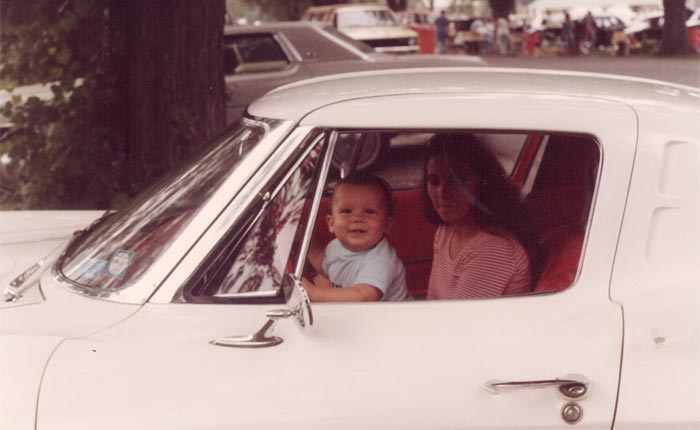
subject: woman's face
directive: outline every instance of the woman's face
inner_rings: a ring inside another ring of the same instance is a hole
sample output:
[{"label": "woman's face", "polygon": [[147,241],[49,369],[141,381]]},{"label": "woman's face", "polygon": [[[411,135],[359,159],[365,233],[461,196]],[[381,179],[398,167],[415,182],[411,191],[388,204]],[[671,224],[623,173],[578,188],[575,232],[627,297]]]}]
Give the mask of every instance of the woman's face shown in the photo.
[{"label": "woman's face", "polygon": [[452,166],[448,165],[441,156],[432,156],[428,162],[426,168],[426,183],[427,193],[435,210],[442,221],[449,224],[462,223],[472,222],[472,210],[476,197],[477,188],[476,179],[464,163],[454,162]]}]

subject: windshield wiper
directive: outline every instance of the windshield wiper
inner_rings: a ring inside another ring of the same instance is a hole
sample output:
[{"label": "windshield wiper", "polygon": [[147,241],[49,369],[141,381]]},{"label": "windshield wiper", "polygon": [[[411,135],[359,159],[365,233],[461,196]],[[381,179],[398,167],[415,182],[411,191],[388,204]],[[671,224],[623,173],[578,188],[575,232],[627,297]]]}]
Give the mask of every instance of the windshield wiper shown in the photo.
[{"label": "windshield wiper", "polygon": [[57,269],[62,273],[63,264],[66,258],[72,255],[75,250],[82,244],[92,231],[93,231],[100,225],[118,211],[112,210],[107,210],[105,213],[85,228],[75,231],[72,238],[57,260]]}]

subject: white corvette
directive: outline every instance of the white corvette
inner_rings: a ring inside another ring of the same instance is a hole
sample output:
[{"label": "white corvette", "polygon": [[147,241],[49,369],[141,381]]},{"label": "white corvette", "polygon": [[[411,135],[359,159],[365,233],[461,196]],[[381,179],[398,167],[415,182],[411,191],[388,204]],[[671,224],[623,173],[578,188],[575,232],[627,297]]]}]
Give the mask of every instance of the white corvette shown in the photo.
[{"label": "white corvette", "polygon": [[[203,155],[177,170],[122,210],[107,214],[35,264],[28,263],[5,283],[0,310],[0,429],[427,428],[594,428],[598,429],[699,428],[700,418],[700,91],[663,82],[594,74],[482,69],[424,69],[346,74],[300,82],[274,90],[250,106],[245,118],[215,141]],[[541,272],[530,294],[488,299],[426,300],[434,227],[422,214],[421,185],[428,139],[437,132],[471,133],[494,151],[521,196],[542,251]],[[367,303],[309,303],[298,281],[305,274],[309,243],[330,238],[324,226],[330,184],[357,168],[358,162],[392,184],[395,208],[394,225],[388,238],[406,267],[412,301]]]}]

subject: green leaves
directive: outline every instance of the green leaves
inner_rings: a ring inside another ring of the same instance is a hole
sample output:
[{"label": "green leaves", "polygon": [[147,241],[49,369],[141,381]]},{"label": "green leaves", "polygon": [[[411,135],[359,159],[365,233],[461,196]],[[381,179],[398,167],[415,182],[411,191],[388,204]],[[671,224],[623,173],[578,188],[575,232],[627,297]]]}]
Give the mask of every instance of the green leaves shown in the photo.
[{"label": "green leaves", "polygon": [[[0,138],[0,153],[8,154],[13,161],[7,166],[17,185],[1,196],[0,204],[36,209],[61,208],[105,208],[111,206],[112,195],[123,199],[124,144],[128,128],[125,118],[113,114],[113,107],[126,104],[126,93],[113,89],[118,63],[123,64],[124,53],[110,48],[121,46],[123,33],[109,31],[112,26],[125,26],[109,21],[110,15],[105,12],[114,0],[44,0],[40,2],[28,2],[21,0],[3,0],[4,14],[0,14],[0,35],[3,39],[0,50],[3,61],[0,77],[3,86],[18,86],[2,113],[14,126]],[[28,96],[21,97],[16,93],[33,88],[26,85],[52,82],[53,98],[46,100]]]}]

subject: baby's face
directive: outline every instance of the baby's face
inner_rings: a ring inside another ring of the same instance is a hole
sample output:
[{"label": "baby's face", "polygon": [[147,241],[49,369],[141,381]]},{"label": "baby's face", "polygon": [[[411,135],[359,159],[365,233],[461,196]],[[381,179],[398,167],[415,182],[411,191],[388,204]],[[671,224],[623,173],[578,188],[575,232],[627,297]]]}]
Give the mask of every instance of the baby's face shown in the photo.
[{"label": "baby's face", "polygon": [[332,213],[327,218],[329,229],[342,244],[346,248],[352,251],[361,251],[370,249],[380,242],[391,226],[391,219],[387,215],[386,203],[382,192],[376,187],[369,185],[341,184],[334,191],[332,202]]}]

